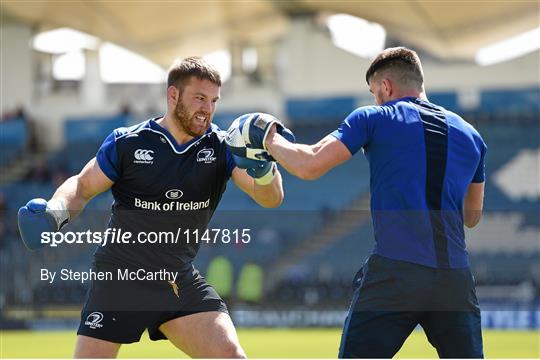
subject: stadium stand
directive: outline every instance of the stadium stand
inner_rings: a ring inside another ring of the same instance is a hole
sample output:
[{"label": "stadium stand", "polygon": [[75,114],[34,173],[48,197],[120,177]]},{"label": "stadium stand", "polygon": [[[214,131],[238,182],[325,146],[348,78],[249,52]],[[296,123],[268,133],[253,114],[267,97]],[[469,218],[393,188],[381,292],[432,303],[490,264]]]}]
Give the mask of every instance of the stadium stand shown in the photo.
[{"label": "stadium stand", "polygon": [[0,123],[0,167],[5,168],[17,158],[25,149],[29,138],[26,120],[23,118],[19,117],[8,121],[4,121]]},{"label": "stadium stand", "polygon": [[[283,205],[277,210],[263,210],[231,183],[227,189],[209,228],[250,228],[252,244],[203,244],[195,263],[204,273],[210,261],[218,255],[224,256],[231,261],[236,280],[245,264],[252,262],[261,266],[266,276],[274,276],[273,268],[285,257],[291,261],[279,279],[265,279],[265,290],[274,302],[278,300],[286,304],[297,302],[312,305],[339,304],[348,298],[352,277],[369,254],[373,245],[373,235],[369,217],[329,241],[322,241],[312,247],[315,237],[345,218],[347,212],[369,193],[369,167],[361,153],[316,181],[304,182],[282,171],[286,196]],[[474,111],[469,111],[467,119],[479,129],[488,145],[486,200],[485,228],[469,234],[472,265],[479,284],[493,285],[518,284],[524,281],[538,281],[538,272],[535,267],[539,260],[540,250],[534,240],[540,225],[535,215],[538,211],[538,196],[517,196],[498,180],[500,173],[513,164],[522,151],[538,151],[538,128],[526,122],[516,127],[516,116],[532,117],[538,115],[531,106],[538,98],[538,89],[523,89],[514,94],[493,90],[482,92],[480,106]],[[14,213],[29,197],[50,197],[55,188],[50,176],[48,181],[37,180],[33,177],[1,186],[0,191],[4,199],[2,247],[2,278],[8,285],[6,299],[7,303],[76,303],[82,301],[85,286],[75,285],[68,289],[43,286],[34,282],[29,284],[25,274],[30,272],[28,261],[22,261],[20,255],[23,248],[17,237]],[[103,139],[112,129],[133,123],[131,116],[117,116],[68,119],[65,124],[65,145],[47,157],[45,167],[52,173],[62,171],[67,176],[75,173],[94,155]],[[323,99],[289,99],[286,103],[287,114],[299,142],[314,143],[335,129],[341,120],[358,102],[353,96]],[[31,254],[35,265],[51,261],[81,269],[91,264],[92,246],[60,249],[49,249]],[[87,215],[69,225],[71,230],[105,226],[112,199],[110,192],[97,197],[88,205]],[[23,151],[28,136],[22,120],[2,124],[2,147],[9,148],[8,155]],[[458,96],[453,92],[432,94],[431,98],[453,110],[460,110]],[[224,129],[238,115],[249,111],[238,110],[217,115],[215,121]],[[495,106],[502,96],[509,96],[519,103],[520,113]],[[506,242],[493,240],[507,228],[514,237]],[[534,176],[538,168],[531,167],[522,176]],[[369,208],[366,202],[359,211]],[[520,187],[519,180],[513,186]]]}]

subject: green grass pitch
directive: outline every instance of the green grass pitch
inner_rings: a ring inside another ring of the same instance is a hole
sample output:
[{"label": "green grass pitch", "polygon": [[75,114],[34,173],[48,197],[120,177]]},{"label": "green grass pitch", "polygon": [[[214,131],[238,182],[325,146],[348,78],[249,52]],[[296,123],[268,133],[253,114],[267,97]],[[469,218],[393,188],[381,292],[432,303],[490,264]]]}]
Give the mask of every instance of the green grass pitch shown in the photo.
[{"label": "green grass pitch", "polygon": [[[240,340],[249,357],[256,358],[331,358],[336,357],[341,333],[341,329],[239,329]],[[72,356],[75,339],[75,332],[63,331],[32,332],[28,331],[1,331],[0,336],[0,358],[68,358]],[[540,331],[494,331],[484,331],[484,347],[486,358],[540,358]],[[151,342],[145,333],[140,343],[122,346],[119,354],[119,358],[181,358],[186,356],[166,341]],[[396,357],[403,358],[432,358],[437,357],[436,353],[427,341],[423,331],[415,331],[407,341]]]}]

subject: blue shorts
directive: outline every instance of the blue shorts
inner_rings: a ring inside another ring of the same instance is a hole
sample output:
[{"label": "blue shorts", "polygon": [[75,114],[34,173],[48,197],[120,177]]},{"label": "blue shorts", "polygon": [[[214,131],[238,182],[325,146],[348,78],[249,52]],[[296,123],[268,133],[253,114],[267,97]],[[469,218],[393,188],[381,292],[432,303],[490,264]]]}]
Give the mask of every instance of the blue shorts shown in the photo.
[{"label": "blue shorts", "polygon": [[441,358],[483,358],[483,353],[480,311],[475,293],[474,280],[469,269],[437,269],[407,262],[389,259],[378,255],[372,255],[356,276],[354,282],[355,290],[343,331],[339,353],[339,358],[391,358],[397,353],[407,338],[418,324],[422,326],[430,343],[434,346]]}]

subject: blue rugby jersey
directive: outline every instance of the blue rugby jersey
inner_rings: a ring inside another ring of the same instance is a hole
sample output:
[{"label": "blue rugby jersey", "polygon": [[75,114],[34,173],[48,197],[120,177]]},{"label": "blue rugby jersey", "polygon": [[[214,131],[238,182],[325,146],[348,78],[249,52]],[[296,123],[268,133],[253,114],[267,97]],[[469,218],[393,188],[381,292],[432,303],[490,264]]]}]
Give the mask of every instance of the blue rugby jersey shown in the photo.
[{"label": "blue rugby jersey", "polygon": [[[95,157],[101,169],[114,183],[111,189],[114,199],[111,216],[108,227],[131,232],[135,238],[139,233],[160,232],[181,233],[178,243],[141,243],[135,241],[129,244],[110,244],[98,248],[95,253],[95,260],[111,262],[123,266],[150,269],[169,269],[173,271],[184,271],[190,268],[201,243],[195,242],[194,231],[198,230],[200,240],[218,204],[236,165],[224,141],[226,133],[213,124],[204,135],[196,138],[185,144],[179,145],[169,131],[158,124],[153,118],[132,127],[116,129],[107,137]],[[186,229],[191,233],[190,239],[182,234]]]},{"label": "blue rugby jersey", "polygon": [[353,111],[331,135],[343,142],[353,156],[361,147],[370,164],[371,209],[375,236],[374,253],[393,259],[411,262],[431,267],[450,268],[461,268],[469,266],[465,242],[462,211],[465,194],[471,182],[480,183],[485,181],[484,160],[487,148],[479,133],[459,116],[437,105],[415,98],[402,98],[377,106],[364,106]]}]

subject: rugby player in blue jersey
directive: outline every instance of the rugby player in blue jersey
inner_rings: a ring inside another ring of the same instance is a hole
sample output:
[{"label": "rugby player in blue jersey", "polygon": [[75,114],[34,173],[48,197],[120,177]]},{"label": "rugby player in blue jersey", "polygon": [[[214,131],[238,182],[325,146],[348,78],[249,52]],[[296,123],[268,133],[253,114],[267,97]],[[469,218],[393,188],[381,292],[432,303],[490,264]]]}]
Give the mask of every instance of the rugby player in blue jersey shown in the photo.
[{"label": "rugby player in blue jersey", "polygon": [[[386,49],[375,58],[366,74],[366,80],[378,106],[356,108],[341,124],[338,129],[313,145],[292,144],[276,133],[271,119],[253,126],[245,123],[237,130],[242,138],[248,138],[252,147],[265,151],[291,173],[305,180],[315,180],[334,167],[348,160],[361,149],[370,163],[371,208],[376,244],[372,254],[355,278],[355,290],[344,328],[339,353],[339,357],[377,358],[394,356],[415,327],[420,324],[440,357],[460,358],[483,357],[480,314],[465,244],[464,226],[473,227],[479,222],[483,205],[485,144],[478,132],[458,115],[430,102],[425,93],[422,67],[417,54],[409,49],[399,47]],[[355,179],[343,179],[353,186]]]},{"label": "rugby player in blue jersey", "polygon": [[[50,200],[34,199],[19,210],[19,225],[21,236],[27,247],[33,249],[41,246],[40,234],[45,231],[56,231],[80,213],[91,198],[111,188],[114,199],[109,227],[134,233],[178,230],[204,231],[221,198],[229,178],[241,189],[263,207],[277,207],[283,201],[282,179],[273,162],[234,159],[224,143],[225,133],[211,123],[220,94],[221,79],[217,71],[200,58],[192,57],[175,63],[169,70],[167,88],[167,113],[163,117],[152,119],[131,127],[118,129],[108,136],[94,158],[80,172],[61,185]],[[192,239],[176,244],[110,244],[98,248],[94,255],[94,270],[103,272],[123,269],[152,271],[167,270],[178,274],[177,281],[93,281],[82,312],[74,357],[79,358],[108,358],[116,356],[121,344],[137,342],[145,329],[152,340],[167,339],[191,357],[245,358],[225,303],[192,265],[200,244]]]}]

